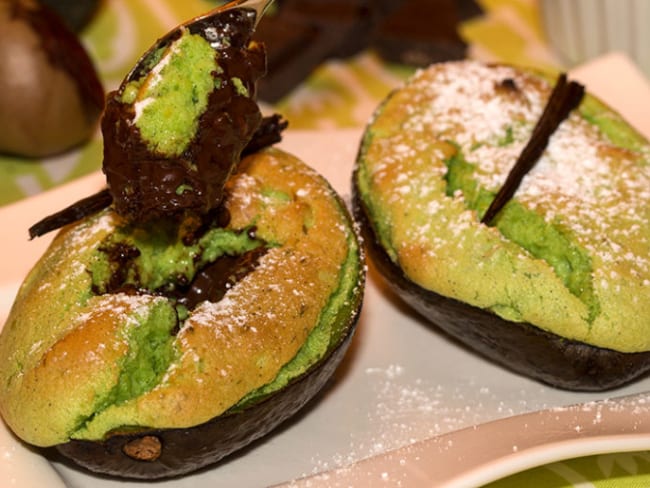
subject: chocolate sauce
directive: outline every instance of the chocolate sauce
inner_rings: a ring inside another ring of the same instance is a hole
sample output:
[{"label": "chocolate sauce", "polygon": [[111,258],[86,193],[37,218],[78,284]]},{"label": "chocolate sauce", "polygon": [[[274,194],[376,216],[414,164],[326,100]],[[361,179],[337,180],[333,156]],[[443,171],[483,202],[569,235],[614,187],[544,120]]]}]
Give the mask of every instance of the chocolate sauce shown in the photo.
[{"label": "chocolate sauce", "polygon": [[242,279],[256,268],[261,257],[269,250],[263,245],[239,255],[225,255],[208,264],[198,271],[190,283],[183,276],[157,290],[149,290],[136,283],[132,283],[126,280],[131,280],[130,271],[134,269],[133,262],[141,253],[137,248],[122,243],[118,243],[108,248],[99,249],[107,255],[112,273],[107,283],[92,287],[96,295],[123,293],[131,295],[136,294],[142,294],[161,295],[176,301],[190,311],[203,301],[217,302],[221,300],[228,290],[233,287]]},{"label": "chocolate sauce", "polygon": [[260,258],[267,252],[267,247],[261,246],[241,255],[235,256],[223,256],[199,272],[189,286],[178,295],[180,302],[191,310],[204,301],[217,302],[222,299],[226,292],[258,266]]},{"label": "chocolate sauce", "polygon": [[[220,204],[225,182],[239,161],[242,153],[261,123],[262,117],[255,100],[256,82],[265,73],[265,55],[263,47],[258,44],[248,45],[254,26],[254,18],[242,10],[227,11],[212,20],[211,25],[228,40],[218,51],[219,66],[223,71],[219,76],[225,81],[209,95],[207,108],[200,118],[197,132],[186,150],[179,157],[169,157],[150,150],[131,121],[134,115],[132,106],[121,103],[119,92],[112,92],[109,96],[102,123],[104,142],[104,161],[103,166],[116,211],[132,222],[145,222],[161,218],[180,219],[186,212],[203,215]],[[231,81],[232,77],[241,79],[250,96],[241,95]]]},{"label": "chocolate sauce", "polygon": [[[113,197],[107,188],[84,198],[65,208],[40,220],[29,228],[30,240],[94,214],[108,207],[113,201]],[[248,144],[242,152],[242,157],[252,154],[281,141],[282,137],[282,131],[286,129],[289,124],[280,115],[276,114],[263,118],[259,127]],[[221,217],[215,224],[220,227],[225,227],[228,223],[218,223],[225,221]],[[221,212],[221,206],[215,210]]]}]

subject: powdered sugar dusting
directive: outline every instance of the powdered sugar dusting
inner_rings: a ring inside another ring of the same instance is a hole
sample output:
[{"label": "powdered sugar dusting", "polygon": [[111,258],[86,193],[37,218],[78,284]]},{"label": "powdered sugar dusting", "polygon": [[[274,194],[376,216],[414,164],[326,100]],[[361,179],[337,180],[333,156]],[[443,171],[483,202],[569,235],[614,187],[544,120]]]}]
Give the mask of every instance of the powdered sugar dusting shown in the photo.
[{"label": "powdered sugar dusting", "polygon": [[[446,65],[446,69],[434,71],[432,78],[428,75],[432,72],[421,72],[414,82],[413,87],[421,93],[421,100],[415,100],[414,105],[420,103],[425,104],[426,110],[412,117],[406,126],[407,130],[422,131],[428,128],[443,134],[449,134],[460,147],[466,150],[481,142],[492,141],[504,135],[506,128],[512,125],[513,120],[525,121],[537,118],[541,112],[543,102],[536,92],[531,92],[523,103],[520,99],[515,103],[504,103],[503,99],[494,96],[495,83],[508,78],[520,83],[521,76],[518,72],[508,67],[497,67],[491,68],[479,63],[451,63]],[[512,128],[517,132],[512,136],[519,139],[527,133],[522,123]]]},{"label": "powdered sugar dusting", "polygon": [[[410,377],[411,371],[399,364],[365,368],[366,382],[371,385],[374,408],[367,410],[367,418],[372,434],[365,433],[360,429],[350,434],[350,443],[346,446],[341,446],[335,455],[321,458],[317,455],[312,458],[313,470],[307,475],[347,466],[360,460],[411,444],[429,438],[498,418],[507,417],[525,410],[529,399],[535,397],[536,391],[519,390],[506,395],[475,383],[473,379],[468,379],[469,384],[459,384],[455,386],[437,384],[423,377]],[[533,401],[533,408],[539,408],[539,404]]]},{"label": "powdered sugar dusting", "polygon": [[[509,79],[518,87],[531,86],[531,78],[509,67],[488,67],[479,63],[450,63],[445,69],[422,75],[413,85],[422,92],[422,99],[414,103],[426,103],[426,110],[414,114],[406,124],[407,130],[423,133],[439,134],[438,138],[452,140],[468,161],[478,166],[477,179],[483,187],[495,191],[501,186],[528,139],[536,122],[540,116],[550,90],[549,84],[541,84],[538,89],[517,91],[517,95],[499,96],[499,83]],[[519,200],[533,207],[540,207],[551,216],[567,210],[575,211],[575,222],[568,222],[581,235],[585,227],[597,227],[598,232],[607,232],[613,225],[611,219],[631,209],[639,226],[646,222],[632,210],[649,197],[650,179],[644,170],[639,169],[633,155],[617,151],[613,157],[607,153],[607,141],[596,128],[574,113],[553,135],[546,151],[533,170],[528,174],[516,195]],[[397,157],[408,153],[409,147],[402,140],[393,150]],[[625,170],[621,176],[618,169],[621,165]],[[611,209],[604,214],[602,209]]]},{"label": "powdered sugar dusting", "polygon": [[145,318],[149,315],[152,307],[156,302],[167,301],[164,297],[160,296],[146,295],[132,295],[124,293],[116,293],[111,295],[105,295],[95,298],[92,309],[76,316],[74,320],[78,324],[84,324],[93,316],[109,313],[113,316],[115,321],[123,323],[128,326],[136,326]]},{"label": "powdered sugar dusting", "polygon": [[[403,161],[416,158],[424,141],[431,138],[452,142],[468,162],[477,165],[476,178],[481,186],[494,192],[499,189],[530,136],[533,128],[542,112],[551,88],[548,83],[506,66],[495,67],[473,62],[445,63],[444,69],[431,69],[419,73],[413,81],[409,94],[408,117],[400,134],[376,143],[391,147],[386,158],[373,164],[372,171],[376,175]],[[515,197],[527,206],[541,212],[550,222],[561,215],[566,216],[562,223],[572,229],[581,243],[596,252],[602,235],[628,239],[645,240],[642,233],[648,224],[647,212],[639,211],[650,197],[650,174],[637,162],[640,155],[612,148],[600,131],[574,112],[553,135],[546,151],[535,167],[525,178]],[[417,198],[426,197],[426,188],[419,187],[423,174],[401,172],[401,178],[395,178],[394,188],[389,200],[395,201],[417,192]],[[650,272],[649,263],[637,255],[624,254],[620,257],[642,272]],[[427,200],[425,212],[435,214],[439,208],[439,201]],[[439,176],[445,169],[439,165],[431,165],[428,176]],[[511,91],[499,86],[505,80],[522,89]],[[609,251],[600,252],[602,260],[608,257]]]}]

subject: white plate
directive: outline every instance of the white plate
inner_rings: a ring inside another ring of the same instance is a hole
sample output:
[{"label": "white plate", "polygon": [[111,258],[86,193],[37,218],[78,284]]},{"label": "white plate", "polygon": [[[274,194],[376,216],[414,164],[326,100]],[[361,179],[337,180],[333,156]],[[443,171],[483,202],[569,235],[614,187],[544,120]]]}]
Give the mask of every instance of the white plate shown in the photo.
[{"label": "white plate", "polygon": [[[381,287],[381,282],[371,268],[363,311],[357,333],[345,361],[326,390],[297,418],[249,449],[212,469],[176,480],[157,483],[156,486],[199,488],[217,486],[257,487],[277,483],[340,466],[439,434],[514,414],[601,398],[605,395],[571,393],[546,387],[487,362],[447,338],[407,310]],[[101,175],[95,174],[23,202],[0,209],[0,226],[3,230],[2,253],[0,260],[0,324],[4,321],[19,282],[47,245],[49,237],[27,241],[27,227],[43,216],[99,189],[103,181]],[[147,485],[139,482],[120,482],[92,476],[56,463],[50,464],[17,443],[0,425],[0,487],[56,486],[59,475],[66,487],[127,488]],[[313,165],[345,196],[349,196],[350,176],[360,136],[360,129],[325,132],[288,132],[281,146]],[[616,65],[617,81],[626,80],[629,89],[607,93],[607,85],[595,90],[614,107],[629,106],[633,112],[649,99],[645,82],[625,59],[615,56],[580,71],[579,78],[584,81],[595,80]],[[644,380],[609,394],[618,395],[650,390],[650,380]],[[631,113],[631,118],[643,132],[650,133],[648,122],[640,113]],[[518,469],[528,467],[520,462]]]}]

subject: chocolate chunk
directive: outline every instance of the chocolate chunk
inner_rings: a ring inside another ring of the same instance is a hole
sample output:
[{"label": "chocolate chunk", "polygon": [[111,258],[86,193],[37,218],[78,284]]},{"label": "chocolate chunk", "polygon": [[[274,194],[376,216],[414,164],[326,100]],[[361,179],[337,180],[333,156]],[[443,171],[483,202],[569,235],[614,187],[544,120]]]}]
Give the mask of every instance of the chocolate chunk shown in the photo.
[{"label": "chocolate chunk", "polygon": [[160,440],[157,436],[150,435],[146,435],[135,439],[127,443],[122,447],[122,451],[130,458],[140,461],[144,461],[151,462],[157,460],[160,456],[162,452],[162,444]]}]

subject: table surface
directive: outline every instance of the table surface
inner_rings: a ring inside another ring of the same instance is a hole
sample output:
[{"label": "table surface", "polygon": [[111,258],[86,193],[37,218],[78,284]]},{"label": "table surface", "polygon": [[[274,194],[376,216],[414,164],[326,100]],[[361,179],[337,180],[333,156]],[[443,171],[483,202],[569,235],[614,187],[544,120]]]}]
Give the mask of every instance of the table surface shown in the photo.
[{"label": "table surface", "polygon": [[[348,59],[327,61],[295,90],[271,108],[285,116],[293,129],[334,129],[364,126],[376,106],[394,87],[398,86],[413,72],[413,68],[386,65],[374,52],[366,51]],[[180,3],[169,0],[106,0],[91,22],[82,32],[82,39],[92,57],[107,90],[115,88],[143,51],[157,38],[179,22],[203,12],[215,4],[206,0],[186,0]],[[468,56],[475,59],[506,62],[548,70],[566,69],[547,47],[539,21],[539,12],[536,0],[480,0],[484,13],[458,26],[461,36],[469,45]],[[490,484],[489,488],[511,488],[523,486],[534,488],[591,487],[631,487],[650,486],[650,452],[612,454],[569,460],[529,470]],[[11,157],[0,157],[0,205],[11,204],[98,170],[101,166],[101,138],[98,132],[94,138],[78,150],[46,160],[27,160]]]}]

